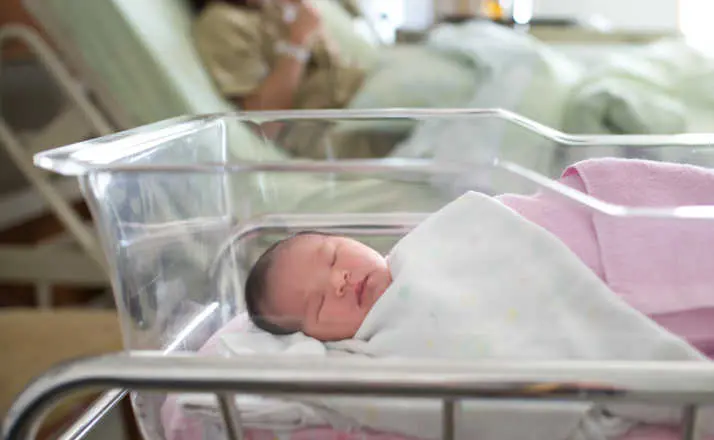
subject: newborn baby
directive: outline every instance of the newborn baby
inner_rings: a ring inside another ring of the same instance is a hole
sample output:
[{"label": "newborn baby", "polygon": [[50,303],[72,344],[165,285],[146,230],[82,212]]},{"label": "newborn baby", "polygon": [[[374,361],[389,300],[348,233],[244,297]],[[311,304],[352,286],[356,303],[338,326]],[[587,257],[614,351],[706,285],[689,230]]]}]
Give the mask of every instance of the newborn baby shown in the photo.
[{"label": "newborn baby", "polygon": [[349,238],[312,232],[303,232],[275,244],[263,254],[251,271],[246,282],[245,295],[247,309],[254,322],[259,328],[274,334],[287,334],[300,331],[319,340],[328,341],[347,339],[354,336],[369,311],[391,282],[391,275],[385,258],[376,251],[358,241]]},{"label": "newborn baby", "polygon": [[[552,193],[541,193],[531,196],[503,195],[494,198],[525,219],[550,233],[562,243],[628,305],[706,353],[714,353],[714,348],[706,330],[714,318],[714,298],[711,294],[714,234],[708,222],[627,219],[599,214],[568,202]],[[259,328],[274,334],[287,334],[300,331],[318,340],[331,341],[353,338],[377,301],[393,283],[393,277],[386,258],[364,244],[348,238],[306,231],[277,243],[262,255],[249,274],[245,288],[245,297],[248,313]],[[706,169],[682,165],[618,159],[600,159],[581,162],[567,169],[559,182],[580,192],[617,205],[646,207],[659,206],[714,205],[714,173]],[[476,220],[467,224],[479,228]]]}]

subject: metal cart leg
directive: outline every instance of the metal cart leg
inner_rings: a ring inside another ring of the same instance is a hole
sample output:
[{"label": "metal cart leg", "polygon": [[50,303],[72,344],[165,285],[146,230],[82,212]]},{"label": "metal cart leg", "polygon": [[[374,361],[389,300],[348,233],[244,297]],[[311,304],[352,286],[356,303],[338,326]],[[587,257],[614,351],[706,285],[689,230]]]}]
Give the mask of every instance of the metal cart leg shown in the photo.
[{"label": "metal cart leg", "polygon": [[113,409],[117,407],[128,394],[127,390],[112,390],[105,393],[93,403],[91,407],[86,411],[63,433],[58,438],[58,440],[79,440],[85,437],[96,425],[99,421]]},{"label": "metal cart leg", "polygon": [[442,405],[442,440],[455,440],[455,411],[457,403],[451,399],[444,399]]},{"label": "metal cart leg", "polygon": [[239,412],[236,406],[235,397],[232,393],[222,393],[215,395],[218,399],[222,417],[228,440],[243,440],[243,435]]},{"label": "metal cart leg", "polygon": [[698,416],[699,409],[697,405],[686,405],[683,409],[683,417],[682,440],[694,440],[699,438],[697,426]]}]

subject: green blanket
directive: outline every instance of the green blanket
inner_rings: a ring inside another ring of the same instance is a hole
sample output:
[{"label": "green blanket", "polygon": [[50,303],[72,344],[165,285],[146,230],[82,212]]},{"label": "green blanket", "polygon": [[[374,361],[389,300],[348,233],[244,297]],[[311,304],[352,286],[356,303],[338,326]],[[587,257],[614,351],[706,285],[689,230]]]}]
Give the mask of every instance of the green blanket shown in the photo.
[{"label": "green blanket", "polygon": [[707,127],[695,122],[700,112],[714,110],[714,60],[696,51],[684,41],[676,39],[662,41],[640,49],[626,56],[615,55],[599,68],[582,78],[566,103],[562,128],[570,133],[645,134],[671,134],[706,129],[714,132],[714,121]]}]

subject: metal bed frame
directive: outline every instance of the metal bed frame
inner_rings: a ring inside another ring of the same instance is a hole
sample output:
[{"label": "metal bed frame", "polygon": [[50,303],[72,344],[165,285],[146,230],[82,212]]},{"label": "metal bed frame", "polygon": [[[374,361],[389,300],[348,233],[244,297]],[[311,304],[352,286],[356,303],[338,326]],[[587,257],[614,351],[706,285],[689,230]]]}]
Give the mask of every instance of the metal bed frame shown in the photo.
[{"label": "metal bed frame", "polygon": [[[107,287],[109,283],[105,261],[99,244],[93,232],[72,209],[71,203],[81,199],[78,185],[66,179],[50,179],[48,174],[32,165],[32,155],[45,149],[51,144],[73,142],[91,135],[106,135],[115,131],[112,126],[91,101],[85,89],[75,80],[54,51],[35,30],[25,25],[8,25],[0,28],[0,48],[11,42],[18,42],[27,47],[31,54],[46,71],[65,97],[68,105],[46,126],[34,132],[24,133],[14,130],[0,111],[0,148],[4,148],[10,160],[30,183],[33,190],[30,194],[38,193],[42,201],[39,211],[34,208],[23,209],[21,198],[10,198],[2,203],[2,214],[8,217],[8,227],[49,209],[67,230],[72,241],[78,243],[78,249],[74,249],[59,241],[44,243],[40,246],[0,246],[0,279],[14,283],[30,281],[35,285],[35,294],[38,306],[46,308],[52,305],[51,285],[64,282],[93,287]],[[8,215],[10,210],[18,210],[19,216]],[[4,73],[0,62],[0,74]]]},{"label": "metal bed frame", "polygon": [[[233,395],[237,393],[294,395],[309,394],[421,398],[440,399],[442,411],[442,439],[455,439],[455,418],[463,399],[581,401],[600,403],[636,403],[681,405],[683,417],[681,439],[690,440],[700,438],[698,427],[700,406],[714,405],[714,367],[707,363],[654,362],[568,362],[506,363],[502,362],[450,363],[424,361],[407,364],[383,360],[369,362],[341,359],[308,360],[304,359],[288,359],[278,364],[269,358],[250,357],[237,364],[229,359],[143,353],[123,353],[76,361],[57,367],[29,386],[9,412],[3,430],[3,439],[34,439],[44,410],[64,395],[83,388],[122,388],[136,391],[209,392],[216,395],[228,440],[243,440],[242,425]],[[69,432],[61,438],[80,438],[92,425],[86,425],[83,429]]]}]

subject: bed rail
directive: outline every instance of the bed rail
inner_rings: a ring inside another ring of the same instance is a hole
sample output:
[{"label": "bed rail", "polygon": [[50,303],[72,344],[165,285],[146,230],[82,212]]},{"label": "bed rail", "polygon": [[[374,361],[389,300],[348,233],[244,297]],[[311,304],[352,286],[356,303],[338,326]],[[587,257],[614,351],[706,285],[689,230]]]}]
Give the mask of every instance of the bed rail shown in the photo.
[{"label": "bed rail", "polygon": [[135,391],[190,392],[214,393],[217,397],[227,439],[242,440],[242,425],[233,395],[237,393],[294,395],[311,394],[441,399],[442,405],[442,433],[445,440],[454,438],[456,417],[462,399],[589,401],[597,403],[637,403],[677,405],[682,407],[682,439],[689,440],[700,438],[698,427],[700,406],[714,405],[714,368],[709,363],[657,362],[526,362],[517,364],[500,362],[448,363],[433,361],[411,362],[407,365],[394,360],[314,359],[286,359],[276,364],[273,358],[258,356],[247,358],[238,363],[225,358],[204,358],[187,355],[142,354],[123,353],[79,360],[59,366],[39,378],[20,395],[6,417],[2,433],[5,440],[34,439],[43,413],[64,395],[84,388],[127,389]]}]

